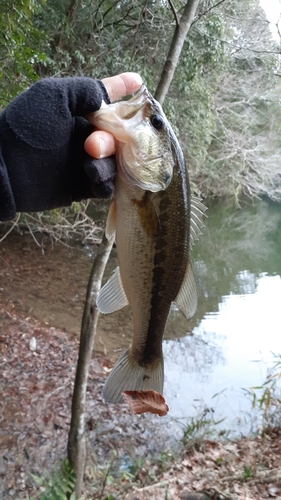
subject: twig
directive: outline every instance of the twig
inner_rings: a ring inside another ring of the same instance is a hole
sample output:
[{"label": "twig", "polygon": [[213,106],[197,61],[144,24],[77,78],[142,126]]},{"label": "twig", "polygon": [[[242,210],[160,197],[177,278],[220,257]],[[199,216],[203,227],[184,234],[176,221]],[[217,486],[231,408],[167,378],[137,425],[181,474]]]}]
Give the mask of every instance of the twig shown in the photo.
[{"label": "twig", "polygon": [[49,393],[44,397],[44,403],[46,403],[46,402],[50,397],[58,392],[60,392],[60,390],[65,389],[65,384],[66,386],[65,382],[64,385],[58,387]]},{"label": "twig", "polygon": [[140,488],[134,487],[134,490],[140,492],[149,490],[159,486],[161,487],[161,486],[169,484],[174,482],[178,479],[175,477],[173,477],[167,480],[160,481],[156,483],[154,483],[150,485]]},{"label": "twig", "polygon": [[224,3],[225,0],[220,0],[220,1],[213,5],[209,8],[204,11],[204,12],[199,15],[198,16],[191,24],[192,27],[196,22],[197,22],[204,16],[212,10],[218,6],[222,3]]},{"label": "twig", "polygon": [[177,14],[176,10],[172,1],[173,0],[168,0],[168,2],[170,6],[174,16],[176,23],[176,24],[178,27],[180,23],[179,18]]},{"label": "twig", "polygon": [[111,464],[109,464],[109,465],[104,476],[101,492],[98,500],[102,500],[103,494],[105,489],[108,476],[111,468]]},{"label": "twig", "polygon": [[4,235],[0,240],[0,243],[7,237],[10,232],[14,229],[18,222],[20,217],[20,212],[17,216],[17,217],[13,224],[10,228]]},{"label": "twig", "polygon": [[205,489],[195,492],[185,492],[181,494],[181,498],[185,500],[222,500],[223,498],[227,500],[235,500],[236,497],[233,496],[229,494],[225,494],[216,488],[212,487],[210,488]]},{"label": "twig", "polygon": [[81,329],[79,353],[72,403],[72,409],[71,422],[68,443],[68,458],[76,477],[75,490],[76,497],[80,498],[81,494],[86,456],[85,419],[86,396],[88,377],[97,325],[99,313],[96,304],[96,299],[101,286],[104,270],[110,254],[114,240],[114,236],[109,242],[104,234],[104,236],[93,264],[90,277],[88,283],[87,292],[82,321]]},{"label": "twig", "polygon": [[221,497],[226,499],[227,500],[234,500],[234,496],[229,494],[229,493],[226,494],[222,492],[222,491],[215,487],[210,487],[212,488],[208,488],[210,489],[205,491],[212,491]]}]

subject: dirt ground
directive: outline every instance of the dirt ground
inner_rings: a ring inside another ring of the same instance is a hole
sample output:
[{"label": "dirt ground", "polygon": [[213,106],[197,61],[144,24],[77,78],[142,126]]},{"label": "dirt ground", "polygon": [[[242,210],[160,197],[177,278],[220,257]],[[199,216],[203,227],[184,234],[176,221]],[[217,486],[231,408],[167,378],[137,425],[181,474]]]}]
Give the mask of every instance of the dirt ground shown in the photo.
[{"label": "dirt ground", "polygon": [[[148,414],[144,416],[131,415],[126,405],[109,405],[102,402],[101,389],[110,367],[108,361],[100,354],[93,359],[88,386],[86,423],[88,447],[88,463],[85,475],[85,499],[122,499],[126,500],[169,499],[204,500],[211,499],[281,499],[281,429],[273,429],[253,439],[245,438],[235,442],[191,441],[177,448],[171,439],[171,432],[163,419]],[[1,305],[0,370],[0,500],[39,497],[40,491],[31,474],[41,477],[46,470],[51,471],[66,455],[66,448],[70,419],[71,400],[78,349],[78,339],[64,331],[39,322],[32,318],[19,315],[10,301]]]},{"label": "dirt ground", "polygon": [[[59,258],[47,247],[42,258],[42,249],[32,243],[30,236],[24,235],[19,238],[12,234],[1,244],[0,255],[0,461],[0,500],[39,498],[44,487],[38,485],[33,476],[41,478],[59,467],[62,459],[66,458],[72,396],[79,343],[77,334],[82,312],[90,260],[75,253],[69,257],[69,248],[59,247]],[[124,328],[125,321],[122,313],[114,320],[120,345],[116,351],[116,335],[111,351],[95,352],[90,372],[87,393],[86,429],[88,457],[85,473],[85,499],[102,500],[179,500],[236,499],[259,500],[273,498],[281,500],[281,429],[272,429],[254,438],[243,438],[237,441],[216,442],[202,439],[190,439],[185,444],[177,437],[168,417],[159,417],[151,415],[132,415],[126,404],[110,405],[102,401],[102,387],[114,360],[128,343]],[[101,318],[101,330],[110,338],[110,328],[105,319]],[[103,343],[98,338],[97,347],[103,350]]]}]

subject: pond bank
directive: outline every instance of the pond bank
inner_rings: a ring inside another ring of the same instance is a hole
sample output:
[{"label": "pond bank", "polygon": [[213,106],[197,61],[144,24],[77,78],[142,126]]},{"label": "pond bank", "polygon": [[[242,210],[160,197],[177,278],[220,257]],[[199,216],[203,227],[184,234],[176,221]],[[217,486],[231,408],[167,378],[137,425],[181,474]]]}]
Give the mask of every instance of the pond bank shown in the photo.
[{"label": "pond bank", "polygon": [[[248,499],[281,498],[280,481],[281,470],[280,457],[281,441],[279,429],[273,429],[261,437],[226,440],[226,422],[221,422],[219,443],[206,426],[197,433],[198,422],[186,406],[182,409],[182,419],[172,414],[178,400],[193,406],[200,398],[207,412],[205,420],[217,420],[212,395],[221,394],[221,406],[224,413],[229,401],[233,402],[234,391],[227,399],[223,390],[226,385],[226,368],[231,367],[230,359],[223,359],[230,349],[225,349],[225,334],[236,349],[230,381],[240,388],[262,383],[264,376],[258,379],[251,365],[246,365],[247,376],[250,372],[253,382],[245,378],[237,384],[237,376],[241,374],[241,353],[253,359],[253,349],[257,349],[260,337],[271,351],[279,338],[281,216],[279,207],[273,211],[263,202],[247,213],[230,213],[223,217],[219,208],[210,213],[202,244],[198,244],[193,252],[198,280],[199,298],[198,312],[187,328],[174,310],[175,322],[168,330],[164,344],[166,369],[165,396],[171,409],[167,417],[132,416],[125,405],[105,405],[101,397],[102,386],[110,368],[121,351],[129,345],[132,331],[130,312],[127,308],[107,316],[100,316],[94,357],[89,381],[86,419],[89,457],[85,480],[88,499],[101,500],[191,499],[188,492],[209,489],[209,498]],[[46,242],[43,253],[28,234],[10,234],[0,247],[0,500],[38,497],[40,489],[31,478],[31,473],[41,477],[43,470],[51,471],[65,457],[73,386],[78,349],[78,339],[87,282],[95,249],[77,246],[73,249],[59,245],[53,250],[50,240]],[[256,303],[260,296],[262,300],[256,314],[252,309],[249,325],[244,320],[245,333],[232,319],[245,317],[249,310],[248,304]],[[221,336],[215,329],[234,300],[236,307],[230,321],[224,324]],[[205,377],[214,378],[215,373],[220,385],[218,389],[206,384]],[[258,318],[258,326],[263,326],[259,336],[253,318]],[[265,307],[264,296],[270,304],[269,314]],[[181,440],[186,423],[186,443]],[[113,256],[108,275],[116,264]],[[33,339],[36,338],[36,349],[32,350]],[[279,284],[275,294],[273,288],[274,283]],[[263,291],[261,284],[271,285]],[[200,393],[205,384],[204,399]],[[242,393],[243,402],[248,400]]]},{"label": "pond bank", "polygon": [[[167,324],[163,346],[165,361],[164,391],[176,432],[176,422],[186,421],[187,416],[197,418],[197,413],[207,408],[214,410],[212,418],[216,421],[224,420],[220,429],[230,429],[235,433],[249,433],[257,422],[256,416],[252,411],[250,399],[245,397],[244,389],[263,384],[269,368],[275,361],[273,354],[278,355],[280,348],[281,261],[280,257],[281,239],[281,216],[280,205],[263,200],[251,205],[244,204],[242,210],[221,203],[210,205],[203,235],[192,250],[193,263],[198,289],[198,306],[196,314],[188,323],[174,306]],[[52,246],[50,238],[43,234],[35,235],[39,242],[43,239],[44,253],[29,233],[20,234],[13,232],[0,244],[0,302],[9,298],[16,306],[17,312],[64,329],[75,336],[79,334],[87,284],[96,248],[70,241],[74,248],[56,244]],[[130,345],[133,331],[130,307],[126,307],[109,315],[100,315],[94,350],[103,353],[112,363]],[[114,251],[105,274],[109,276],[117,265]],[[101,214],[92,213],[94,220],[101,220]],[[178,424],[178,436],[182,432]]]},{"label": "pond bank", "polygon": [[[101,389],[109,368],[109,362],[99,354],[93,361],[89,378],[86,419],[89,457],[85,480],[87,492],[86,498],[105,500],[119,498],[126,500],[167,499],[172,500],[197,498],[188,496],[190,492],[198,492],[208,488],[211,499],[217,498],[259,500],[267,498],[281,499],[281,438],[280,429],[273,429],[261,436],[234,441],[216,442],[209,439],[187,440],[185,445],[170,440],[169,428],[160,425],[164,420],[150,415],[140,416],[131,415],[125,405],[108,405],[102,402]],[[18,314],[14,305],[10,303],[1,303],[1,332],[0,343],[1,361],[0,380],[1,422],[0,445],[0,499],[19,499],[39,495],[40,489],[31,477],[31,473],[41,477],[44,470],[50,471],[65,457],[70,414],[71,398],[78,348],[78,340],[64,331]],[[36,338],[36,350],[32,345],[31,338]]]}]

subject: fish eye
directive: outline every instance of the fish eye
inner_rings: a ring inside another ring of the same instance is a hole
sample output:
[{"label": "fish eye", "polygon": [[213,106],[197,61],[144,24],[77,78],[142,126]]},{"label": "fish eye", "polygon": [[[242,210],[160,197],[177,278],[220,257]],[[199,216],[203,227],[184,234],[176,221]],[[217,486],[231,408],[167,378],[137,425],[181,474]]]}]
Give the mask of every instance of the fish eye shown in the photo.
[{"label": "fish eye", "polygon": [[158,130],[162,129],[163,124],[163,120],[161,116],[158,114],[156,114],[151,116],[150,120],[153,127]]}]

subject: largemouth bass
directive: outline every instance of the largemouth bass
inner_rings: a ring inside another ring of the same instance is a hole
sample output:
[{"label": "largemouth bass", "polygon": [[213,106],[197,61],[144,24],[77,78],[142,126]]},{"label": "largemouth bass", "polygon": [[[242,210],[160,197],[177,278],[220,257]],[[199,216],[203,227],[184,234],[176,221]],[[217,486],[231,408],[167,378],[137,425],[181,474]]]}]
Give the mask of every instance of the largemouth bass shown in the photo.
[{"label": "largemouth bass", "polygon": [[117,162],[117,172],[113,202],[109,211],[106,230],[108,237],[116,231],[116,246],[119,267],[101,290],[97,300],[97,306],[102,313],[109,313],[121,308],[129,303],[132,309],[134,329],[132,343],[128,350],[121,355],[106,381],[103,394],[106,401],[113,402],[122,402],[122,391],[143,391],[154,390],[162,394],[164,376],[162,342],[166,324],[172,302],[174,302],[188,320],[193,316],[197,307],[196,285],[190,261],[190,250],[192,242],[198,237],[202,223],[202,215],[206,209],[199,199],[191,198],[188,175],[182,151],[170,125],[161,107],[144,86],[128,101],[121,101],[104,107],[94,114],[91,120],[99,129],[111,132],[118,141],[116,156]]}]

